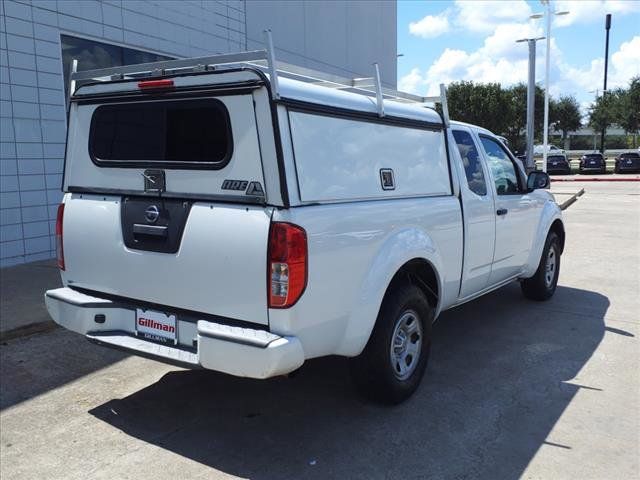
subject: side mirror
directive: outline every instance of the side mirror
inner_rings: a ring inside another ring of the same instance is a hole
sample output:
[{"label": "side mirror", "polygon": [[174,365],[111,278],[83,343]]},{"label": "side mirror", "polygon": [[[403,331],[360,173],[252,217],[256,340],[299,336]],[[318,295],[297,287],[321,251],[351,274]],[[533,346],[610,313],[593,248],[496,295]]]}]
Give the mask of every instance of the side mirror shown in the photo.
[{"label": "side mirror", "polygon": [[548,174],[541,171],[536,170],[531,172],[528,176],[527,181],[527,187],[530,192],[536,189],[544,189],[549,188],[550,184],[550,178]]}]

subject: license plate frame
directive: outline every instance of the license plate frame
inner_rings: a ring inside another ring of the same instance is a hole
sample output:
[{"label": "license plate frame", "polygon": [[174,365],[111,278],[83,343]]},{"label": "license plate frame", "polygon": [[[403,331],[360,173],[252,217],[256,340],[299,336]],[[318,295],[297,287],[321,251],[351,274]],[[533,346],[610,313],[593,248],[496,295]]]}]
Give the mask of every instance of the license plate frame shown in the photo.
[{"label": "license plate frame", "polygon": [[178,326],[177,318],[175,314],[168,314],[157,310],[137,308],[135,312],[135,332],[136,336],[157,342],[176,345],[178,341],[178,334],[177,330]]}]

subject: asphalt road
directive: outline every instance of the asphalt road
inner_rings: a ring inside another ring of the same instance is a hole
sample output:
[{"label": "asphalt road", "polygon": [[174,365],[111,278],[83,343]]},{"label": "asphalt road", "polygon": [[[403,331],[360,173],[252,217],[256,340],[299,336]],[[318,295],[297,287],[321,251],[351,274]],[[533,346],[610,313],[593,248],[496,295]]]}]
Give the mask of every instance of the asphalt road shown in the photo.
[{"label": "asphalt road", "polygon": [[204,371],[186,371],[91,345],[79,336],[60,329],[6,342],[0,348],[0,475],[3,479],[226,478],[444,478],[640,479],[640,342],[640,183],[575,183],[554,185],[558,200],[584,186],[588,192],[565,212],[568,240],[562,260],[559,289],[551,302],[537,303],[524,300],[515,284],[442,315],[436,326],[432,356],[423,385],[411,400],[392,409],[367,404],[354,393],[342,358],[332,358],[309,362],[296,376],[257,382]]}]

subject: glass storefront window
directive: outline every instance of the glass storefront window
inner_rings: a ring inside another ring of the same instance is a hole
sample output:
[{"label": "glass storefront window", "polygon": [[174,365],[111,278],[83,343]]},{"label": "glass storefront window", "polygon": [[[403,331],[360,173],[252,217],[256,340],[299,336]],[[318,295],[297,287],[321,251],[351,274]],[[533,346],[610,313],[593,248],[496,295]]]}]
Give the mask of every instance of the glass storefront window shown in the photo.
[{"label": "glass storefront window", "polygon": [[71,62],[74,58],[78,60],[78,71],[113,67],[166,60],[170,60],[174,58],[166,56],[144,51],[114,45],[110,44],[67,35],[61,35],[61,40],[65,93],[65,98],[68,98],[69,77]]}]

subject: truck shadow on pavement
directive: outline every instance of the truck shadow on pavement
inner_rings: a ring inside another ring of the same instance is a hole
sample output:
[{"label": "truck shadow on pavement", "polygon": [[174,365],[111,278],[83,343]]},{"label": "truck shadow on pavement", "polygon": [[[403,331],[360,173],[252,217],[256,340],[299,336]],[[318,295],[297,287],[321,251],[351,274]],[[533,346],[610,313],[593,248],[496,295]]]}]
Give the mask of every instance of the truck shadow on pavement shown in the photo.
[{"label": "truck shadow on pavement", "polygon": [[206,371],[176,371],[163,376],[158,382],[123,399],[114,399],[91,410],[91,414],[132,436],[228,474],[257,479],[284,478],[519,478],[539,448],[559,448],[569,453],[573,446],[548,434],[579,389],[601,390],[598,385],[581,385],[579,373],[603,338],[608,299],[596,292],[560,287],[551,301],[540,303],[524,301],[517,283],[443,314],[434,328],[432,355],[422,386],[410,400],[394,408],[375,406],[358,397],[350,383],[346,359],[330,358],[309,362],[292,378],[278,378],[266,381],[242,379]]}]

